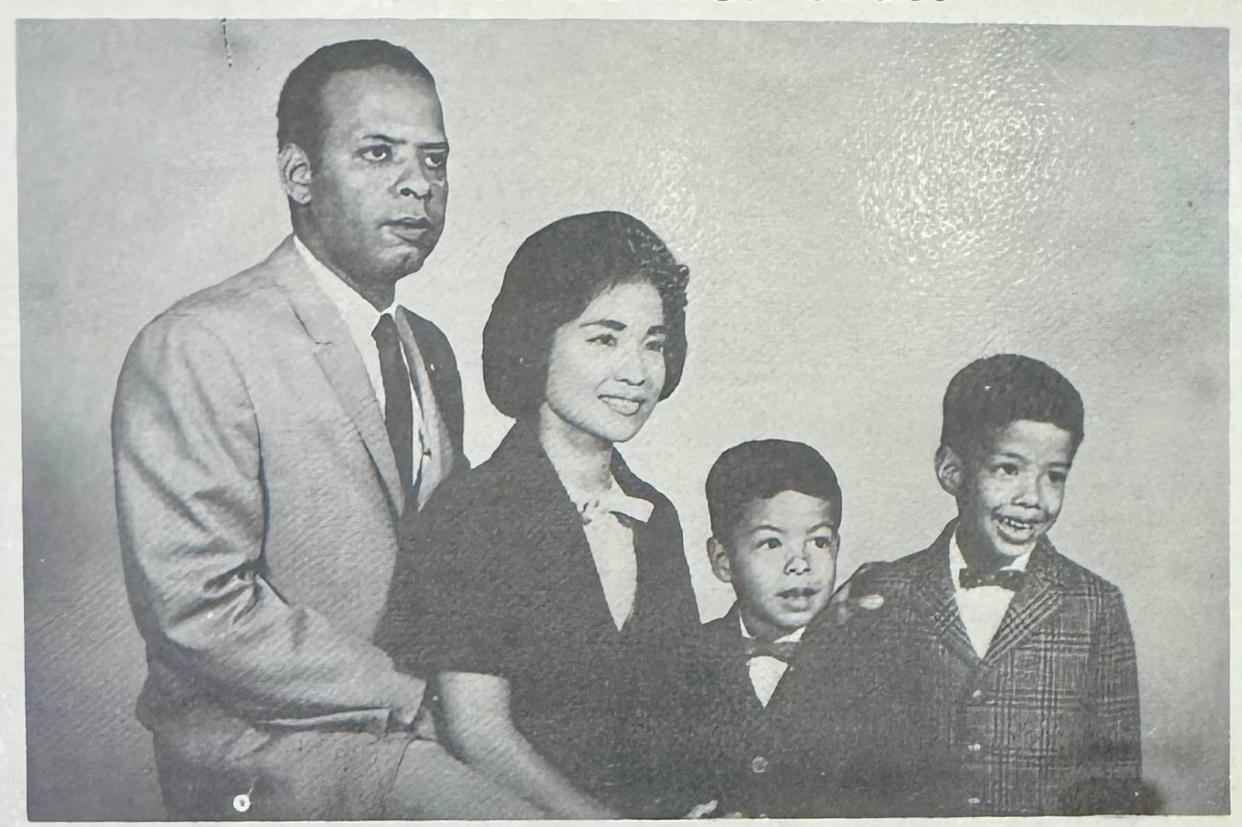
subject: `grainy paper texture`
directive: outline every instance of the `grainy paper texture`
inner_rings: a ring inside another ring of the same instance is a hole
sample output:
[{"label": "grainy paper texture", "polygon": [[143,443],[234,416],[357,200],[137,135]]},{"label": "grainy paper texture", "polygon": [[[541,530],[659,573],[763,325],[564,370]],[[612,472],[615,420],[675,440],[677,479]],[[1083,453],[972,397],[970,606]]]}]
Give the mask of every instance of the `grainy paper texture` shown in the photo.
[{"label": "grainy paper texture", "polygon": [[[288,233],[288,215],[275,171],[275,102],[285,76],[306,54],[331,41],[377,36],[408,47],[435,73],[452,148],[452,191],[445,234],[423,269],[400,284],[399,298],[448,334],[463,375],[467,452],[476,463],[490,454],[509,426],[483,392],[479,335],[509,259],[522,239],[555,218],[592,209],[622,209],[647,221],[691,269],[687,369],[681,386],[625,451],[628,463],[677,504],[702,619],[723,615],[733,596],[708,570],[704,476],[721,449],[745,439],[780,436],[812,443],[832,461],[844,487],[841,575],[867,560],[895,558],[926,546],[953,512],[932,471],[943,388],[956,369],[982,354],[1014,350],[1046,360],[1070,376],[1086,400],[1086,433],[1054,535],[1059,549],[1121,587],[1135,633],[1142,700],[1144,775],[1168,814],[1229,813],[1230,700],[1230,29],[1237,19],[1224,3],[1117,5],[1099,14],[942,0],[823,2],[757,8],[757,3],[313,6],[242,8],[225,4],[162,6],[18,4],[3,50],[16,70],[5,138],[16,138],[16,184],[5,189],[9,262],[0,345],[6,356],[4,516],[8,599],[4,629],[3,810],[19,820],[161,820],[149,735],[132,714],[146,666],[121,579],[109,444],[109,413],[121,360],[138,329],[175,300],[257,262]],[[21,657],[25,651],[25,782],[23,777]],[[1001,21],[959,26],[967,14]]]}]

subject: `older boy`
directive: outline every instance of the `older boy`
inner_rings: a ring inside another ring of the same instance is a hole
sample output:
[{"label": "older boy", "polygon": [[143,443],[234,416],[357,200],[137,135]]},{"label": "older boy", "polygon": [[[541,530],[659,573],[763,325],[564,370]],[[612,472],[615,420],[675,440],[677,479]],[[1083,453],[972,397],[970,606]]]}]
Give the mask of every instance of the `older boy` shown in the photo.
[{"label": "older boy", "polygon": [[948,752],[936,761],[946,770],[927,814],[1073,814],[1132,811],[1138,798],[1141,765],[1138,692],[1134,646],[1121,594],[1116,587],[1056,552],[1046,535],[1061,511],[1067,477],[1083,434],[1084,404],[1070,381],[1048,365],[1025,356],[1006,354],[974,361],[952,378],[944,398],[942,439],[935,459],[939,484],[957,500],[958,515],[926,550],[861,572],[853,586],[856,594],[880,593],[886,601],[873,633],[911,658],[935,707],[932,722]]},{"label": "older boy", "polygon": [[888,815],[911,812],[910,799],[925,766],[917,744],[903,741],[921,715],[919,699],[907,690],[914,684],[892,679],[896,669],[887,651],[870,647],[868,611],[854,618],[847,630],[825,622],[818,633],[803,640],[808,624],[828,603],[834,587],[842,510],[841,490],[830,463],[808,445],[780,440],[747,442],[725,451],[710,471],[706,485],[712,531],[707,547],[714,574],[733,586],[738,601],[727,615],[704,626],[707,661],[701,730],[708,740],[703,763],[714,771],[712,790],[724,813],[781,817]]}]

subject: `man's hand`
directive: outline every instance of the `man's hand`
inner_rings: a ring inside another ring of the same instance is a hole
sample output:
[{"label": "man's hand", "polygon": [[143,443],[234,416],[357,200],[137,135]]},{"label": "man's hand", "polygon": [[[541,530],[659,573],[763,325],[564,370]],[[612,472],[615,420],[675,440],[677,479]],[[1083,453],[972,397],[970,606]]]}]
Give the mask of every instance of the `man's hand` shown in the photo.
[{"label": "man's hand", "polygon": [[[877,610],[884,605],[884,597],[879,594],[870,594],[851,597],[851,585],[853,576],[834,592],[828,607],[835,625],[839,627],[847,624],[851,617],[861,612]],[[856,571],[854,577],[877,564],[875,563],[863,563]]]}]

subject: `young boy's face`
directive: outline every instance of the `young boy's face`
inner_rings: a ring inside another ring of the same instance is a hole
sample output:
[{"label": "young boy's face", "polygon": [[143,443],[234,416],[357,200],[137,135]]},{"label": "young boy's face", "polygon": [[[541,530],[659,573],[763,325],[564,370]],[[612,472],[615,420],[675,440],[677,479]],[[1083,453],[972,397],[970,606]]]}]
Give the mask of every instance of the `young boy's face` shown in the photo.
[{"label": "young boy's face", "polygon": [[805,626],[828,601],[834,586],[839,537],[832,502],[795,491],[783,491],[768,499],[755,499],[748,503],[729,537],[709,539],[708,547],[714,573],[721,580],[732,584],[738,599],[739,610],[748,630],[757,638],[773,640]]},{"label": "young boy's face", "polygon": [[961,477],[955,493],[959,509],[959,542],[979,554],[987,552],[1000,564],[1029,552],[1057,520],[1062,506],[1065,485],[1074,454],[1073,435],[1052,423],[1018,420],[997,431],[971,454],[960,459]]}]

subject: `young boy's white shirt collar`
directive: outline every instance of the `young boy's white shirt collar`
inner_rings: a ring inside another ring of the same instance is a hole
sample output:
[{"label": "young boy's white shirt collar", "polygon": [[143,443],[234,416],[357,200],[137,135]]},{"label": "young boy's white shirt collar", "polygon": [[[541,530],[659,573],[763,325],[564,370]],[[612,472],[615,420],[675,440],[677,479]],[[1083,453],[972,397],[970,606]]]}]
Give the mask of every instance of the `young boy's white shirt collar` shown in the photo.
[{"label": "young boy's white shirt collar", "polygon": [[[762,706],[766,708],[778,684],[788,668],[788,664],[781,659],[769,656],[756,656],[748,660],[748,672],[753,689]],[[807,627],[803,626],[777,639],[777,643],[796,642],[801,640]],[[742,638],[752,639],[755,635],[751,634],[739,612],[738,618]]]},{"label": "young boy's white shirt collar", "polygon": [[[1015,593],[999,586],[980,586],[964,590],[960,584],[960,571],[968,566],[958,543],[955,530],[949,541],[949,575],[955,593],[958,610],[973,647],[980,658],[984,657]],[[1000,568],[1004,570],[1025,571],[1030,555],[1029,550]]]}]

